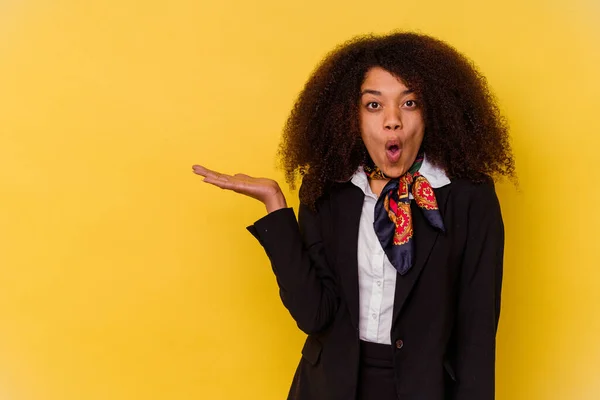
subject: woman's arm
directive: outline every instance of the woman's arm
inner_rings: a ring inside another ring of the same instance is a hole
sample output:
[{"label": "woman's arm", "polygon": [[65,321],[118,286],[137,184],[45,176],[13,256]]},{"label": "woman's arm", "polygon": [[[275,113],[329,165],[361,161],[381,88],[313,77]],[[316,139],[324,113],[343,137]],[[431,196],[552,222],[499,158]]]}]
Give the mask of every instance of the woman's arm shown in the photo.
[{"label": "woman's arm", "polygon": [[301,204],[299,211],[298,223],[291,207],[267,215],[248,228],[259,241],[264,248],[269,258],[280,289],[280,296],[283,303],[297,323],[298,327],[307,334],[314,334],[326,328],[333,318],[338,307],[339,302],[337,294],[334,274],[328,264],[326,259],[318,214]]},{"label": "woman's arm", "polygon": [[316,333],[324,329],[333,318],[338,307],[339,301],[337,295],[334,275],[326,260],[318,213],[312,211],[307,207],[301,204],[297,223],[293,210],[287,207],[285,199],[277,182],[270,179],[250,177],[244,174],[226,175],[197,165],[193,167],[195,173],[204,177],[204,182],[254,198],[264,203],[268,214],[247,229],[260,241],[270,259],[280,290],[280,295],[284,305],[289,311],[301,330],[308,334]]},{"label": "woman's arm", "polygon": [[500,311],[504,241],[504,230],[499,203],[492,182],[478,186],[470,205],[467,243],[462,265],[458,298],[458,310],[455,330],[455,352],[454,357],[457,381],[454,392],[454,400],[493,400],[495,395],[495,353],[496,335]]}]

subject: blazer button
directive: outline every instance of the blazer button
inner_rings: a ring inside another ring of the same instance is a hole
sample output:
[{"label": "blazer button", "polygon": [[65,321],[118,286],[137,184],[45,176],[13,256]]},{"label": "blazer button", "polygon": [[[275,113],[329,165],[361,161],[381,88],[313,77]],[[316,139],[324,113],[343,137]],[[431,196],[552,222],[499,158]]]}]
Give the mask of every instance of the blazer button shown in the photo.
[{"label": "blazer button", "polygon": [[401,339],[397,339],[399,340],[396,340],[395,344],[397,349],[401,349],[402,348],[404,344],[402,340]]}]

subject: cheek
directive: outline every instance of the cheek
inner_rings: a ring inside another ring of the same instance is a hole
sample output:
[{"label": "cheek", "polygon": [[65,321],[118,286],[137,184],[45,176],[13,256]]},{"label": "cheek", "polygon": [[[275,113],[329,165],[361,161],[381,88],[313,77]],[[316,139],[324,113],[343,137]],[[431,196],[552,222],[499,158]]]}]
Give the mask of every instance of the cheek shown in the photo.
[{"label": "cheek", "polygon": [[423,140],[424,136],[424,131],[422,128],[421,130],[415,133],[413,140],[415,144],[415,145],[420,146]]},{"label": "cheek", "polygon": [[372,116],[366,115],[368,116],[361,116],[360,122],[360,126],[361,136],[365,144],[375,142],[377,139],[376,129],[377,123]]},{"label": "cheek", "polygon": [[407,156],[411,157],[411,158],[416,156],[419,152],[420,151],[423,139],[423,133],[421,132],[422,133],[417,133],[413,136],[412,136],[407,144],[408,144],[407,149]]},{"label": "cheek", "polygon": [[423,139],[425,130],[423,121],[421,117],[419,116],[415,116],[415,118],[412,122],[412,127],[410,140],[416,144],[420,145]]},{"label": "cheek", "polygon": [[363,143],[367,151],[372,159],[378,158],[376,149],[381,146],[379,145],[377,136],[373,133],[375,132],[367,127],[362,126],[361,129],[361,135]]}]

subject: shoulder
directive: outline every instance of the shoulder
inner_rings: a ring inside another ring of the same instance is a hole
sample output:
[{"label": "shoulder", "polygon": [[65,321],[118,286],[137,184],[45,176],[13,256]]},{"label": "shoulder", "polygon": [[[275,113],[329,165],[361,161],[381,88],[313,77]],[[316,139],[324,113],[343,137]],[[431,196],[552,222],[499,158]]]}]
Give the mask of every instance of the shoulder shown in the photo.
[{"label": "shoulder", "polygon": [[481,182],[476,182],[466,179],[453,179],[450,184],[445,187],[453,198],[470,202],[474,200],[478,200],[480,201],[485,200],[489,201],[496,198],[495,183],[490,177]]},{"label": "shoulder", "polygon": [[500,217],[500,204],[496,193],[494,181],[490,178],[482,182],[476,182],[466,179],[455,179],[448,185],[436,190],[436,195],[440,204],[446,212],[446,214],[453,215],[457,218],[482,219],[490,217]]}]

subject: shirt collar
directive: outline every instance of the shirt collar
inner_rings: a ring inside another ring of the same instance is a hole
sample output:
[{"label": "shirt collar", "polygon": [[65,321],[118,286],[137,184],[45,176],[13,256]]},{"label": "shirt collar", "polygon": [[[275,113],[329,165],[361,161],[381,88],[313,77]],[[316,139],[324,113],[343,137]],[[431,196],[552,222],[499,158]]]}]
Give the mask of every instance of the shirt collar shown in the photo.
[{"label": "shirt collar", "polygon": [[[424,155],[423,161],[419,171],[429,182],[433,188],[439,188],[447,185],[451,183],[444,170],[430,163],[427,159],[426,155]],[[359,166],[357,170],[350,179],[350,181],[364,192],[366,196],[373,197],[377,197],[371,190],[367,176],[364,172],[363,167]]]}]

